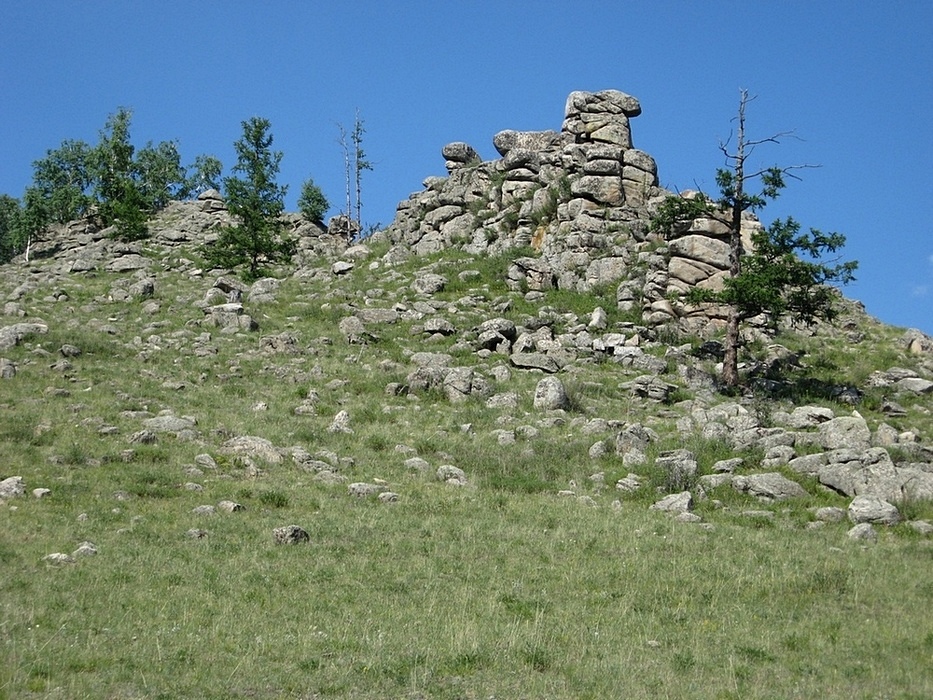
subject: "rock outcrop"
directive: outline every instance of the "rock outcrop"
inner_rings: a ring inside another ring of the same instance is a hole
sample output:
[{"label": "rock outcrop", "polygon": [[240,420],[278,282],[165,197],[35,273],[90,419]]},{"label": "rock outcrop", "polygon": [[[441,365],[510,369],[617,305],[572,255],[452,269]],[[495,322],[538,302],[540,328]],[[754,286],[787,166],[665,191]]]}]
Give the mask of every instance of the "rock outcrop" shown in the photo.
[{"label": "rock outcrop", "polygon": [[[694,286],[720,287],[728,269],[727,228],[711,218],[687,222],[668,242],[649,231],[649,221],[658,204],[672,193],[658,186],[658,168],[652,156],[634,147],[630,121],[642,112],[637,99],[615,89],[596,92],[572,92],[567,99],[561,131],[501,131],[492,138],[500,159],[483,162],[473,147],[458,141],[442,148],[448,176],[426,178],[423,189],[399,204],[394,222],[376,236],[388,239],[394,246],[385,258],[390,261],[456,247],[480,255],[534,249],[536,256],[517,256],[509,273],[509,284],[516,290],[572,289],[584,292],[604,285],[616,285],[619,308],[641,312],[643,320],[652,325],[679,322],[687,331],[715,330],[725,321],[724,310],[710,307],[694,308],[671,300]],[[758,222],[749,216],[743,235],[748,241]]]}]

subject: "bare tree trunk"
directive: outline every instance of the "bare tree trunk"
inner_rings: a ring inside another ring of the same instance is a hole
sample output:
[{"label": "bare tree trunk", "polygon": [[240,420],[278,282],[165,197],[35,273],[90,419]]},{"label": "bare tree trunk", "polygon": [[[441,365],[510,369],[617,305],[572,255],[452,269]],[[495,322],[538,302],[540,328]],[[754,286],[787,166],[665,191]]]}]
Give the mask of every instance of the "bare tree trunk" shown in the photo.
[{"label": "bare tree trunk", "polygon": [[346,189],[346,226],[345,237],[348,243],[352,243],[352,228],[351,224],[352,214],[351,189],[351,163],[349,147],[347,140],[347,133],[342,124],[338,124],[339,134],[338,142],[344,151],[345,167]]},{"label": "bare tree trunk", "polygon": [[[738,116],[737,147],[734,157],[734,189],[730,222],[730,277],[734,279],[741,274],[741,260],[744,252],[741,232],[742,214],[745,208],[744,196],[745,126],[745,110],[749,95],[745,89],[740,92],[740,102]],[[726,386],[733,387],[739,385],[738,364],[738,354],[740,343],[740,320],[738,308],[731,306],[727,323],[722,380]]]}]

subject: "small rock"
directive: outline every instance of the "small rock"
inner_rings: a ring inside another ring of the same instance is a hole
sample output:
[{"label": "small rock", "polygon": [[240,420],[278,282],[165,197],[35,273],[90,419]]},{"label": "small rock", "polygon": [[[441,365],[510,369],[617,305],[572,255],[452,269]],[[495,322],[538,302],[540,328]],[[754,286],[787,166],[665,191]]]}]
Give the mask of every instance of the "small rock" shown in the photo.
[{"label": "small rock", "polygon": [[694,513],[688,512],[683,512],[675,516],[674,520],[678,522],[689,523],[695,523],[702,522],[702,518]]},{"label": "small rock", "polygon": [[836,507],[821,507],[814,512],[814,516],[818,521],[835,523],[836,522],[841,522],[846,516],[846,512],[844,509]]},{"label": "small rock", "polygon": [[463,486],[468,482],[464,471],[456,466],[449,465],[441,465],[436,472],[437,479],[451,485]]},{"label": "small rock", "polygon": [[918,520],[914,521],[908,521],[906,525],[916,532],[921,535],[929,535],[933,534],[933,525],[927,521],[923,520]]},{"label": "small rock", "polygon": [[379,501],[383,503],[395,503],[399,501],[399,496],[397,493],[386,491],[387,492],[380,493],[378,497]]},{"label": "small rock", "polygon": [[649,506],[649,510],[656,510],[676,514],[690,511],[693,507],[693,495],[688,491],[669,495],[657,502]]},{"label": "small rock", "polygon": [[223,512],[231,513],[236,512],[240,512],[245,510],[245,506],[239,503],[228,500],[221,500],[217,505],[217,509]]},{"label": "small rock", "polygon": [[215,507],[212,505],[200,505],[196,507],[190,512],[196,515],[215,515]]},{"label": "small rock", "polygon": [[54,565],[59,565],[72,564],[76,562],[74,558],[68,554],[56,552],[47,555],[42,559],[49,564]]},{"label": "small rock", "polygon": [[89,541],[85,541],[80,543],[77,549],[72,553],[72,557],[76,558],[86,556],[92,556],[97,555],[99,551],[96,545]]},{"label": "small rock", "polygon": [[37,488],[32,490],[32,494],[35,498],[40,499],[47,497],[51,494],[51,490],[47,488]]},{"label": "small rock", "polygon": [[297,544],[305,542],[309,542],[310,538],[309,534],[303,529],[296,525],[289,525],[273,529],[273,535],[274,541],[278,544]]},{"label": "small rock", "polygon": [[0,481],[0,499],[6,499],[16,497],[24,494],[25,490],[25,484],[23,478],[20,476],[13,476]]},{"label": "small rock", "polygon": [[382,491],[382,487],[376,484],[361,482],[352,483],[348,485],[348,494],[359,498],[363,498],[376,495]]},{"label": "small rock", "polygon": [[847,535],[850,539],[870,541],[876,541],[878,536],[873,526],[869,523],[860,523],[849,530]]},{"label": "small rock", "polygon": [[193,528],[186,531],[185,536],[192,539],[203,539],[208,537],[208,531],[198,528]]}]

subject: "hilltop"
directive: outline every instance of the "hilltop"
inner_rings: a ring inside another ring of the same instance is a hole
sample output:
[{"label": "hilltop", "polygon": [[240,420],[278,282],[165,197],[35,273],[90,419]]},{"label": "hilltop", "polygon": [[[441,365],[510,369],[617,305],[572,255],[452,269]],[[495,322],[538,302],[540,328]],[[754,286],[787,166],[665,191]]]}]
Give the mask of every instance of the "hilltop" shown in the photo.
[{"label": "hilltop", "polygon": [[[742,355],[743,392],[724,393],[718,381],[720,309],[684,305],[673,293],[720,279],[728,265],[721,231],[712,219],[694,220],[668,241],[649,230],[651,217],[665,197],[653,158],[632,145],[630,122],[641,111],[635,98],[615,91],[571,94],[561,131],[501,132],[492,139],[502,158],[484,163],[465,142],[442,147],[449,176],[431,179],[401,204],[391,226],[358,243],[291,213],[282,219],[299,246],[292,262],[247,285],[230,270],[208,269],[203,252],[231,217],[216,190],[164,207],[142,241],[120,242],[89,218],[55,228],[22,259],[3,265],[0,283],[0,443],[3,447],[0,559],[11,573],[4,587],[2,624],[10,638],[0,697],[38,697],[58,686],[75,696],[155,697],[147,682],[173,697],[377,697],[478,697],[482,691],[543,697],[604,697],[608,687],[628,687],[630,695],[768,696],[759,681],[783,661],[775,693],[850,697],[855,687],[921,696],[933,682],[923,667],[933,631],[903,623],[930,597],[920,572],[933,542],[933,338],[880,323],[844,297],[838,321],[805,328],[752,326]],[[893,651],[849,682],[850,665],[883,654],[870,633],[847,649],[826,641],[821,615],[835,631],[852,619],[890,616]],[[623,683],[619,648],[649,673]],[[721,669],[737,655],[744,674],[725,682]],[[763,581],[755,551],[769,551],[775,563]],[[815,648],[823,650],[826,666],[799,669]],[[709,622],[718,614],[734,616],[734,630]],[[706,678],[707,692],[689,684],[687,670]],[[41,626],[70,631],[46,639],[33,631]],[[310,548],[300,554],[274,543],[295,541]],[[239,640],[230,650],[220,642],[226,629]],[[757,642],[762,623],[774,634]]]}]

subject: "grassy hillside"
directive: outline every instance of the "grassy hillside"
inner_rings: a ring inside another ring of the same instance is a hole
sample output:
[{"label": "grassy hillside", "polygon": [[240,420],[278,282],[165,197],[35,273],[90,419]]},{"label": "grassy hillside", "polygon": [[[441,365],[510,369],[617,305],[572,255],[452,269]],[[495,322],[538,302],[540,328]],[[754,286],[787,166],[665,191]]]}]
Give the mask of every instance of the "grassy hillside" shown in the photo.
[{"label": "grassy hillside", "polygon": [[[797,405],[817,404],[847,416],[854,406],[833,400],[833,387],[852,386],[865,390],[857,409],[873,429],[884,423],[927,444],[933,434],[929,396],[897,396],[904,415],[884,414],[885,391],[867,386],[872,372],[900,366],[928,376],[930,359],[906,352],[900,331],[863,316],[854,305],[840,326],[752,345],[748,362],[775,357],[775,343],[802,358],[777,394],[718,395],[711,380],[715,363],[693,353],[700,340],[662,333],[641,348],[663,365],[660,378],[676,387],[666,404],[635,396],[627,383],[645,372],[595,357],[579,359],[559,374],[570,396],[568,410],[544,411],[532,405],[540,373],[510,367],[507,356],[474,351],[475,328],[488,318],[548,319],[558,333],[585,323],[597,305],[608,311],[610,328],[628,329],[639,320],[615,311],[614,290],[590,295],[553,290],[532,301],[503,284],[510,256],[481,258],[453,252],[388,266],[377,247],[337,277],[326,258],[283,280],[271,300],[243,305],[260,329],[233,332],[209,325],[202,303],[220,273],[201,272],[198,252],[151,243],[142,251],[156,285],[152,296],[123,294],[141,275],[96,270],[79,274],[59,272],[55,257],[2,268],[0,327],[34,320],[48,327],[0,353],[16,367],[15,377],[0,380],[0,479],[21,475],[27,493],[0,503],[0,698],[813,698],[925,698],[933,695],[932,540],[904,524],[879,529],[876,543],[849,539],[849,521],[815,525],[815,507],[847,507],[850,500],[794,472],[808,496],[767,504],[727,486],[708,490],[693,510],[700,522],[680,522],[648,507],[674,486],[653,459],[665,450],[691,449],[703,476],[721,459],[744,457],[740,473],[761,472],[761,449],[736,450],[723,438],[705,437],[685,420],[698,408],[738,402],[762,424]],[[444,353],[488,382],[491,392],[452,403],[441,390],[407,391],[418,352]],[[620,428],[638,423],[655,432],[644,465],[630,466],[613,448]],[[231,437],[267,439],[278,451],[264,458],[225,450]],[[430,296],[415,294],[410,284],[426,270],[447,277],[446,289]],[[308,532],[308,543],[277,545],[272,530],[294,524]],[[933,519],[930,502],[900,503],[906,520]],[[435,475],[444,464],[464,470],[465,485],[446,484]],[[363,342],[348,342],[344,318],[364,317]],[[86,541],[98,551],[57,565],[44,557],[75,552]],[[188,419],[183,428],[162,432],[149,421],[160,416]],[[427,319],[448,320],[456,332],[428,335]],[[614,486],[631,471],[644,485],[630,494]],[[355,483],[372,484],[373,496],[350,495]],[[349,433],[332,427],[341,410],[349,417]],[[367,309],[396,312],[365,322]],[[232,513],[217,506],[224,500],[243,506]]]}]

